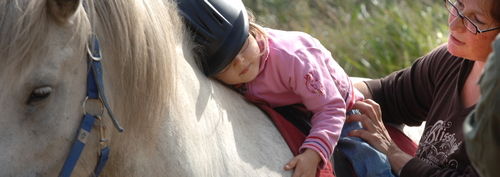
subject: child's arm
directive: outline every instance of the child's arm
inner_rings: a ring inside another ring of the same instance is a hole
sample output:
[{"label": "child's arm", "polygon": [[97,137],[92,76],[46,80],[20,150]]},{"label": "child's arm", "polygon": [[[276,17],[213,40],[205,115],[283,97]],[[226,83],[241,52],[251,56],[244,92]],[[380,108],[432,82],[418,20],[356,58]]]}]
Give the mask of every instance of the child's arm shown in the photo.
[{"label": "child's arm", "polygon": [[295,157],[289,162],[285,165],[284,169],[287,170],[295,169],[293,176],[293,177],[298,176],[307,176],[314,177],[318,168],[318,165],[321,160],[321,158],[319,154],[315,151],[311,149],[306,149],[303,153]]}]

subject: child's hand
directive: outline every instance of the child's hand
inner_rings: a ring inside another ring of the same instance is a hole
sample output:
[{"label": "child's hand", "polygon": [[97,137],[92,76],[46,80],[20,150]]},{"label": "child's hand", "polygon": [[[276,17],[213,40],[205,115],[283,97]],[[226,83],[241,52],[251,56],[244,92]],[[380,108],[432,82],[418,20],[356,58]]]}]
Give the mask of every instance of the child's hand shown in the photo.
[{"label": "child's hand", "polygon": [[319,162],[321,161],[321,157],[318,153],[311,149],[306,149],[305,152],[295,157],[289,162],[288,162],[284,168],[287,170],[295,169],[293,176],[294,177],[300,177],[304,176],[311,177],[315,177]]}]

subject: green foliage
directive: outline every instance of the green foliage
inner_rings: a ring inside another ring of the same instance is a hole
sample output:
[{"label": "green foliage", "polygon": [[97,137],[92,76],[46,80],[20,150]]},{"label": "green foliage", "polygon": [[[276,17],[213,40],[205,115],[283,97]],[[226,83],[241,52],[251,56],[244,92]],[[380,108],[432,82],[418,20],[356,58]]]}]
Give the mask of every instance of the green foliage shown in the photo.
[{"label": "green foliage", "polygon": [[404,0],[281,0],[242,0],[245,4],[255,15],[258,23],[266,27],[286,30],[305,31],[320,40],[325,47],[331,51],[332,55],[350,76],[377,78],[383,77],[394,71],[410,66],[414,60],[447,41],[448,32],[447,21],[448,13],[444,7],[442,1],[426,0],[414,1]]}]

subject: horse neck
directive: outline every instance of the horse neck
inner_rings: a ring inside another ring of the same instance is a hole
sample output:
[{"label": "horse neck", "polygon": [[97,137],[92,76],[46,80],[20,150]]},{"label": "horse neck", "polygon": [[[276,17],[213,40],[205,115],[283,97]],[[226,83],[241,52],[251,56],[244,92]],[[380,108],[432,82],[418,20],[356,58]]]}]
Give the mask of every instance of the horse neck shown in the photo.
[{"label": "horse neck", "polygon": [[169,83],[174,83],[173,73],[175,72],[175,59],[178,55],[176,50],[180,28],[172,23],[180,24],[175,10],[170,3],[154,0],[142,2],[132,1],[116,1],[96,2],[95,7],[97,15],[100,18],[96,28],[97,35],[102,40],[103,52],[103,66],[107,75],[105,83],[110,86],[108,91],[113,93],[109,101],[114,103],[115,111],[123,120],[124,128],[142,130],[146,127],[150,130],[155,129],[155,123],[160,116],[174,87]]},{"label": "horse neck", "polygon": [[134,173],[140,174],[141,170],[130,167],[136,165],[133,159],[150,158],[155,156],[158,133],[162,119],[167,114],[165,110],[171,101],[175,91],[174,87],[176,70],[174,67],[179,54],[177,49],[182,42],[182,27],[174,4],[170,1],[148,0],[142,2],[123,0],[119,1],[99,1],[94,3],[96,22],[91,22],[100,41],[102,49],[104,76],[104,85],[107,98],[115,115],[125,130],[123,133],[119,133],[107,122],[112,150],[110,160],[106,166],[104,173],[109,172],[114,176],[124,169],[138,170]]}]

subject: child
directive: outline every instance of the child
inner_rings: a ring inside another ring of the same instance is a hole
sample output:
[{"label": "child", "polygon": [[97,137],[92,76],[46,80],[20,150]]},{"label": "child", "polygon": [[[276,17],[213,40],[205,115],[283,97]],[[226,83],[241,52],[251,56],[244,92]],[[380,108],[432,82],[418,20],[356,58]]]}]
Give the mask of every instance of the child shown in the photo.
[{"label": "child", "polygon": [[[301,103],[315,115],[311,118],[312,127],[308,136],[300,148],[301,153],[284,166],[286,170],[295,169],[294,175],[314,176],[317,168],[324,168],[339,140],[346,116],[346,111],[351,109],[355,101],[364,100],[363,95],[354,88],[349,77],[331,56],[330,52],[323,47],[319,41],[307,34],[300,32],[289,32],[259,27],[254,22],[249,22],[248,15],[242,2],[233,0],[178,0],[178,5],[188,27],[193,34],[198,45],[197,50],[201,69],[206,76],[213,77],[226,84],[238,87],[239,91],[244,94],[252,94],[269,102],[271,107],[276,107]],[[374,164],[382,164],[383,168],[375,165],[376,172],[369,171],[365,173],[355,171],[360,176],[369,176],[375,174],[383,176],[392,175],[390,166],[385,156]],[[356,152],[345,153],[359,162],[366,159],[357,159]],[[351,131],[354,127],[361,128],[359,122],[350,126]],[[360,165],[353,163],[355,169]],[[378,172],[385,169],[384,173]],[[371,152],[376,151],[370,148]]]}]

